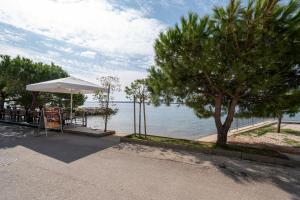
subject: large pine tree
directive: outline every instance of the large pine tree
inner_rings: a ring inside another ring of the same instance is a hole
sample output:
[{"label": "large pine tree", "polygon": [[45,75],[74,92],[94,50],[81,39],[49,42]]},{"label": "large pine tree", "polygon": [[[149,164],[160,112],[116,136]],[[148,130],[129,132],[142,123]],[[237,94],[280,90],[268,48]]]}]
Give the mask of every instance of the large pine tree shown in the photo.
[{"label": "large pine tree", "polygon": [[[162,101],[168,103],[172,101],[183,102],[194,109],[198,117],[214,117],[218,135],[217,143],[222,146],[227,144],[227,135],[236,112],[236,108],[242,101],[244,106],[251,97],[260,97],[260,99],[271,99],[273,94],[284,93],[290,89],[298,87],[299,83],[299,77],[300,22],[299,1],[290,1],[287,5],[282,5],[276,0],[265,0],[249,1],[247,6],[242,6],[239,1],[232,0],[226,8],[220,7],[215,8],[212,16],[205,16],[200,18],[197,14],[191,13],[186,17],[182,17],[180,24],[170,28],[165,32],[161,33],[155,44],[155,57],[156,65],[150,69],[150,73],[148,79],[149,87],[154,102]],[[220,120],[223,114],[225,120]]]}]

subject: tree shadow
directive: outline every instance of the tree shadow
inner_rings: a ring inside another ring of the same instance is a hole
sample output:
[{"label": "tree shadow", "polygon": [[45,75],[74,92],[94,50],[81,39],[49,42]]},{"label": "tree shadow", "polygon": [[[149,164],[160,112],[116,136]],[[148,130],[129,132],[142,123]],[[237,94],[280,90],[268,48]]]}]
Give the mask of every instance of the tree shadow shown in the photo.
[{"label": "tree shadow", "polygon": [[122,143],[120,145],[113,147],[122,150],[126,150],[133,151],[143,156],[152,158],[168,160],[186,163],[187,164],[195,165],[198,167],[207,167],[209,166],[214,168],[231,179],[238,184],[244,184],[267,183],[271,184],[290,194],[294,200],[300,199],[300,172],[299,168],[291,168],[279,166],[270,165],[249,161],[213,155],[203,154],[202,153],[179,150],[167,148],[153,148],[148,146],[136,144]]},{"label": "tree shadow", "polygon": [[276,151],[284,153],[299,154],[300,156],[300,148],[298,147],[294,147],[283,145],[278,145],[271,143],[266,142],[262,143],[251,143],[243,142],[229,141],[228,144],[231,144],[241,146],[256,148],[261,149],[267,149]]},{"label": "tree shadow", "polygon": [[70,163],[77,160],[97,152],[111,147],[115,145],[119,144],[120,139],[116,136],[108,136],[100,138],[96,138],[84,136],[67,134],[61,134],[54,132],[48,132],[50,133],[48,137],[44,136],[34,136],[37,130],[32,128],[22,126],[18,126],[2,125],[0,128],[0,148],[11,148],[19,145],[27,148],[39,153],[61,161],[66,163]]}]

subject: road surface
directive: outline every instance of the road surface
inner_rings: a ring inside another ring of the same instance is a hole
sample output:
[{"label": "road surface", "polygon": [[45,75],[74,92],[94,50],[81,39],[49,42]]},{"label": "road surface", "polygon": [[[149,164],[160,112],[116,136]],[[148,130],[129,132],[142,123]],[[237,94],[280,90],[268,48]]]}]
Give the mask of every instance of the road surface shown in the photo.
[{"label": "road surface", "polygon": [[214,200],[245,200],[266,199],[279,200],[290,199],[295,200],[300,198],[300,169],[263,165],[253,162],[230,159],[223,157],[159,148],[124,143],[120,144],[118,136],[111,136],[103,138],[92,138],[84,136],[50,134],[50,136],[32,137],[34,129],[0,124],[0,199],[7,200],[61,199],[108,200],[197,200],[205,199]]}]

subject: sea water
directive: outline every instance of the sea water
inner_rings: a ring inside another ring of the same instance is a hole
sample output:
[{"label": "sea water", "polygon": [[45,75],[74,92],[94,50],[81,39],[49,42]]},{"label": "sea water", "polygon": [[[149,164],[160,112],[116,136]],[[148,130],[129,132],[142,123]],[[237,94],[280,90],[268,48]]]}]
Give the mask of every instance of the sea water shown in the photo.
[{"label": "sea water", "polygon": [[[173,137],[191,139],[195,139],[212,134],[216,133],[215,123],[213,118],[198,118],[194,113],[192,109],[183,105],[178,105],[174,104],[169,106],[163,105],[156,107],[150,105],[146,105],[146,115],[147,133],[156,135]],[[116,103],[113,107],[119,109],[117,114],[111,117],[108,122],[108,129],[126,133],[133,133],[134,129],[133,103]],[[267,120],[270,119],[256,118],[251,118],[234,120],[232,124],[232,128],[238,128]],[[104,129],[104,119],[99,116],[88,116],[87,122],[87,126],[93,128],[100,129]],[[97,107],[97,103],[91,102],[87,102],[84,107]],[[296,116],[290,119],[286,116],[284,120],[300,120],[300,114],[297,114]],[[137,131],[138,129],[138,104],[136,104],[136,117]],[[141,130],[144,131],[143,114],[142,115],[142,123]]]}]

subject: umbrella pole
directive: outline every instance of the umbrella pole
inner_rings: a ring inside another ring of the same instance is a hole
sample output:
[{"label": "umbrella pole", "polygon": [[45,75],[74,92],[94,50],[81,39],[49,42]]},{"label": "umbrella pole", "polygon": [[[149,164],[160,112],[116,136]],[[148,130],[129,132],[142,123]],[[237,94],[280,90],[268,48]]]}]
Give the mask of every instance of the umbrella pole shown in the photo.
[{"label": "umbrella pole", "polygon": [[70,119],[72,125],[72,121],[73,117],[72,116],[73,112],[72,114],[73,106],[73,93],[71,90],[71,98],[70,102],[71,100],[70,105],[71,108],[70,113]]}]

